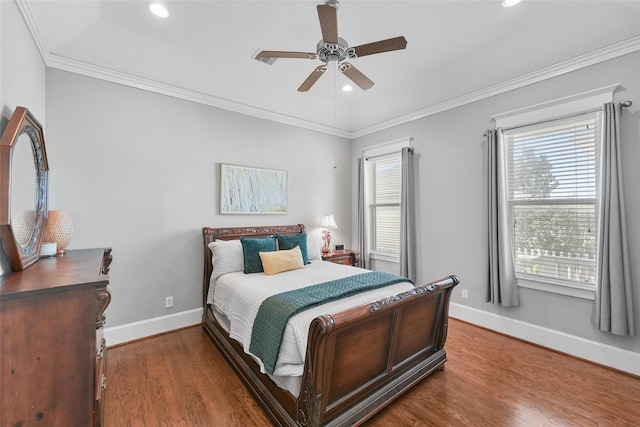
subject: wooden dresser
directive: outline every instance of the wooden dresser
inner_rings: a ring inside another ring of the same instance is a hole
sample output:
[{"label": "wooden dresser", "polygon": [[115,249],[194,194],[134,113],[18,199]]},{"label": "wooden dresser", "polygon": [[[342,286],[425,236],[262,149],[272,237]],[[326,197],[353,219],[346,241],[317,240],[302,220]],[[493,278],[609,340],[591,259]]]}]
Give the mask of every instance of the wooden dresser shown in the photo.
[{"label": "wooden dresser", "polygon": [[108,272],[111,261],[111,249],[68,250],[67,255],[41,259],[24,271],[11,273],[0,278],[0,426],[103,426],[103,404],[102,396],[106,382],[104,374],[106,361],[105,344],[102,334],[105,310],[109,304],[111,296],[107,287],[109,280]]}]

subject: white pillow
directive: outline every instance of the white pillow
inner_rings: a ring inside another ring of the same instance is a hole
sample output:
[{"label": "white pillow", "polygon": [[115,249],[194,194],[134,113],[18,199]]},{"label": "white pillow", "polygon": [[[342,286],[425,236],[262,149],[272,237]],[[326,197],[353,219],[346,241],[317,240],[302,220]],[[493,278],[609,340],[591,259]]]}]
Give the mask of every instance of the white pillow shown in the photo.
[{"label": "white pillow", "polygon": [[212,259],[213,271],[212,276],[213,280],[217,280],[221,275],[232,272],[244,271],[244,260],[242,244],[240,240],[215,240],[208,245],[212,253]]},{"label": "white pillow", "polygon": [[323,243],[322,236],[318,234],[314,234],[308,233],[307,236],[307,256],[309,260],[321,260],[321,250]]}]

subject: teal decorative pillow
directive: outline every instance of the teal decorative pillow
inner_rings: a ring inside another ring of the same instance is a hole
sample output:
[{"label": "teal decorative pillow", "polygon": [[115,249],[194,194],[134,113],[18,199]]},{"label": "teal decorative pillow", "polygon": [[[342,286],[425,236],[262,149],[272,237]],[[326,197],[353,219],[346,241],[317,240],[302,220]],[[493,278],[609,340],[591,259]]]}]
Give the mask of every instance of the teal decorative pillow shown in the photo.
[{"label": "teal decorative pillow", "polygon": [[276,235],[278,242],[278,248],[281,250],[289,250],[294,248],[297,246],[300,248],[302,255],[303,262],[305,265],[310,263],[308,258],[307,245],[307,237],[306,233],[302,233],[297,235],[292,236],[284,235]]},{"label": "teal decorative pillow", "polygon": [[258,238],[251,238],[241,237],[240,239],[243,247],[244,265],[244,274],[263,272],[263,267],[259,252],[265,252],[276,251],[276,237]]}]

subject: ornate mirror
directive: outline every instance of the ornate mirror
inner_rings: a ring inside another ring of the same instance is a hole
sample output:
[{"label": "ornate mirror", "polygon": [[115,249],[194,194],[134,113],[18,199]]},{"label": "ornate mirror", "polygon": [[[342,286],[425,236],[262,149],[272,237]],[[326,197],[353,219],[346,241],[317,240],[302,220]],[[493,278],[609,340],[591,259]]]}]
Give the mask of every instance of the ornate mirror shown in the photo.
[{"label": "ornate mirror", "polygon": [[47,217],[48,185],[48,164],[42,127],[26,108],[17,106],[0,140],[0,240],[13,271],[20,271],[37,261],[39,253]]}]

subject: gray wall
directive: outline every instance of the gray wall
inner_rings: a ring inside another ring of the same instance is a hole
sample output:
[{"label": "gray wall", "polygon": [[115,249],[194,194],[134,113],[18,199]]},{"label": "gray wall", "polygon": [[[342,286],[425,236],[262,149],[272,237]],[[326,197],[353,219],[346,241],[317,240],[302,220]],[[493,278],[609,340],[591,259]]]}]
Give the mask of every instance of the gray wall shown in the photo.
[{"label": "gray wall", "polygon": [[[466,306],[633,351],[640,352],[640,338],[621,338],[595,331],[591,323],[592,301],[521,288],[521,305],[516,308],[505,309],[485,302],[487,279],[487,191],[486,148],[482,134],[485,129],[494,127],[491,115],[618,83],[623,87],[616,92],[616,101],[633,100],[635,105],[624,112],[622,134],[629,226],[629,238],[632,256],[632,273],[635,278],[636,330],[640,331],[640,200],[637,184],[640,180],[640,107],[640,52],[626,56],[435,115],[359,138],[353,142],[352,161],[353,166],[364,147],[409,136],[414,137],[415,150],[421,155],[420,164],[420,238],[421,242],[419,280],[423,282],[450,274],[458,274],[462,283],[454,292],[453,302]],[[461,288],[469,289],[469,299],[461,299]],[[352,206],[355,210],[355,187],[357,180],[353,173],[354,190]]]},{"label": "gray wall", "polygon": [[[339,225],[333,243],[355,243],[355,219],[348,221],[355,209],[355,161],[362,147],[413,135],[420,158],[421,177],[418,197],[422,212],[420,226],[421,255],[420,282],[455,272],[463,282],[454,295],[455,303],[640,353],[640,338],[626,339],[599,333],[590,324],[593,302],[521,288],[521,306],[511,310],[485,304],[486,268],[486,150],[481,132],[493,126],[491,115],[616,83],[623,84],[616,99],[635,101],[623,118],[624,160],[636,305],[636,321],[640,323],[640,193],[636,184],[640,179],[640,78],[640,54],[637,53],[357,139],[352,146],[344,139],[257,119],[221,110],[46,68],[14,2],[0,2],[0,104],[2,108],[2,131],[17,104],[28,107],[43,124],[51,169],[50,208],[70,210],[76,228],[70,248],[113,246],[115,259],[112,271],[112,302],[107,314],[110,327],[200,307],[201,271],[201,226],[249,225],[303,222],[317,230],[322,213],[333,212]],[[287,170],[289,174],[289,213],[284,216],[221,216],[217,212],[219,162]],[[164,296],[173,295],[176,303],[172,310],[164,309]],[[459,298],[462,286],[471,292],[468,301]],[[8,272],[3,253],[0,257],[0,273]]]},{"label": "gray wall", "polygon": [[15,2],[1,1],[0,6],[0,50],[1,54],[0,65],[0,98],[3,118],[9,119],[16,106],[26,106],[44,127],[46,123],[45,116],[45,76],[46,66],[26,26]]},{"label": "gray wall", "polygon": [[[70,248],[113,246],[114,261],[111,272],[112,301],[106,314],[110,327],[201,307],[202,259],[201,227],[305,223],[310,230],[318,229],[323,212],[334,213],[339,227],[332,242],[339,243],[350,236],[350,142],[344,139],[235,113],[57,70],[48,70],[47,75],[47,144],[50,168],[50,209],[66,209],[72,214],[74,233]],[[218,215],[219,163],[228,163],[288,171],[288,213],[284,215]],[[164,309],[164,299],[171,294],[174,298],[174,308]]]},{"label": "gray wall", "polygon": [[[17,7],[14,2],[0,1],[0,135],[4,130],[11,116],[17,106],[27,107],[44,128],[46,124],[45,109],[45,85],[46,67]],[[4,251],[0,251],[0,275],[11,271],[5,256]]]},{"label": "gray wall", "polygon": [[[43,125],[50,167],[49,208],[70,210],[75,230],[69,249],[113,246],[114,261],[111,276],[112,302],[107,312],[108,326],[116,326],[200,307],[202,273],[201,226],[212,226],[305,223],[311,232],[318,231],[322,213],[333,213],[341,229],[335,230],[333,242],[349,244],[350,231],[350,144],[345,139],[250,117],[59,71],[47,69],[15,3],[1,1],[0,6],[1,32],[0,79],[1,131],[17,105],[28,107]],[[289,172],[288,211],[287,215],[257,216],[218,215],[219,166],[220,162],[285,170]],[[10,271],[4,253],[0,250],[0,275]],[[174,295],[174,308],[164,309],[164,297]]]}]

